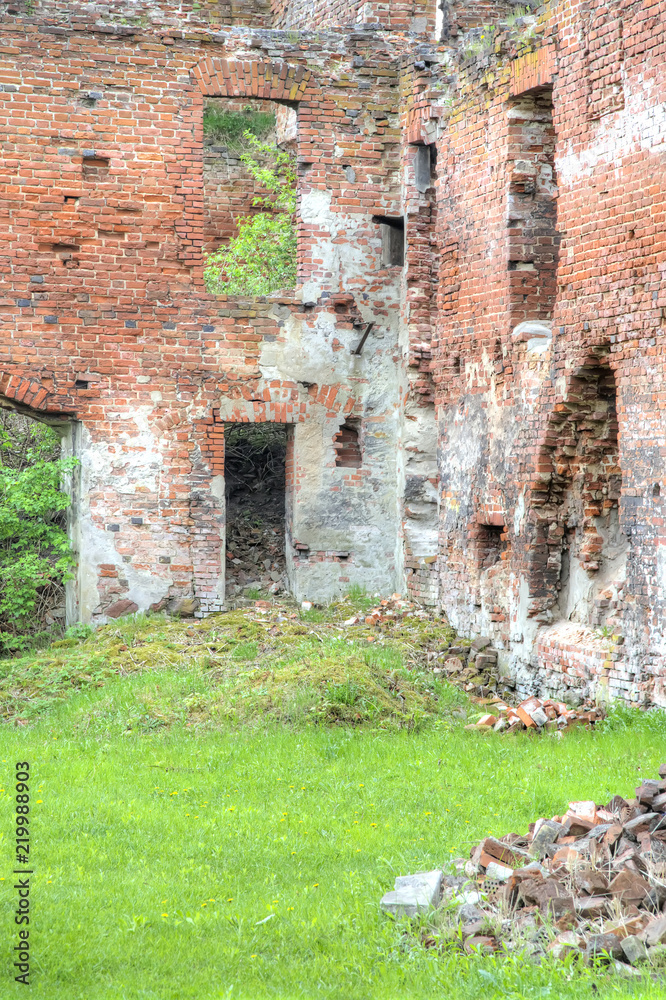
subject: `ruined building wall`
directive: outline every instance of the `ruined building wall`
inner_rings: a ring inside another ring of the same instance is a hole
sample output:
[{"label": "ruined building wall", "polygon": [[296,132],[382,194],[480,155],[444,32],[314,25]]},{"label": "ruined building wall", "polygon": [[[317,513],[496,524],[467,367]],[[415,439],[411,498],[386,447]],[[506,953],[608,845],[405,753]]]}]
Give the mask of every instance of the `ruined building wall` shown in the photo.
[{"label": "ruined building wall", "polygon": [[[552,0],[525,18],[500,0],[347,4],[222,4],[229,28],[219,25],[211,6],[156,2],[119,17],[121,7],[39,1],[3,19],[0,91],[3,152],[0,218],[6,242],[0,304],[0,393],[15,405],[68,420],[68,448],[81,458],[73,524],[82,560],[69,614],[98,621],[138,606],[220,608],[224,595],[224,424],[268,420],[291,425],[287,474],[287,569],[294,594],[324,600],[357,582],[374,591],[397,587],[443,609],[463,634],[487,633],[522,690],[552,691],[571,699],[603,690],[636,701],[666,703],[664,483],[664,182],[666,142],[665,1],[615,0],[601,10],[582,1]],[[261,300],[208,295],[202,281],[202,246],[215,228],[225,240],[250,191],[208,170],[202,132],[205,100],[270,101],[297,112],[299,199],[298,287]]]},{"label": "ruined building wall", "polygon": [[0,18],[19,27],[26,23],[55,26],[77,30],[94,26],[97,31],[123,32],[127,37],[135,32],[150,30],[163,37],[167,37],[173,29],[178,34],[184,31],[233,25],[269,29],[274,21],[269,0],[107,0],[101,3],[92,0],[0,0]]},{"label": "ruined building wall", "polygon": [[436,0],[272,0],[274,23],[275,28],[301,28],[305,29],[328,28],[340,25],[366,24],[392,31],[422,33],[434,30]]},{"label": "ruined building wall", "polygon": [[[1,391],[7,399],[36,413],[65,414],[73,419],[72,448],[81,460],[75,518],[81,573],[69,613],[96,620],[146,606],[195,607],[199,614],[222,606],[224,591],[223,423],[265,419],[295,425],[288,565],[292,589],[299,595],[325,600],[356,582],[375,590],[399,584],[396,476],[400,372],[396,309],[400,292],[400,268],[383,264],[377,215],[400,215],[399,132],[390,122],[397,94],[396,50],[372,32],[345,41],[335,35],[305,52],[299,39],[263,35],[259,49],[250,31],[221,39],[159,38],[151,31],[52,30],[27,17],[18,26],[4,22],[2,220],[9,264],[3,273]],[[278,100],[299,108],[299,292],[257,301],[211,296],[203,290],[201,248],[204,237],[204,152],[202,125],[204,98],[227,96]],[[335,437],[348,419],[360,427],[361,467],[337,466]],[[332,60],[346,66],[345,87],[322,90]],[[371,318],[376,325],[361,354],[351,354]],[[374,97],[371,111],[360,88],[369,84]],[[362,76],[351,63],[356,56],[364,68]]]},{"label": "ruined building wall", "polygon": [[666,156],[664,3],[616,3],[596,13],[583,3],[551,6],[528,31],[499,33],[485,52],[461,50],[457,62],[459,97],[447,117],[438,148],[438,218],[441,258],[435,373],[440,431],[441,524],[440,551],[441,599],[455,623],[465,631],[491,634],[524,689],[556,691],[571,698],[604,690],[636,700],[664,700],[664,587],[661,497],[663,492],[664,362],[664,235],[659,221],[664,218]]}]

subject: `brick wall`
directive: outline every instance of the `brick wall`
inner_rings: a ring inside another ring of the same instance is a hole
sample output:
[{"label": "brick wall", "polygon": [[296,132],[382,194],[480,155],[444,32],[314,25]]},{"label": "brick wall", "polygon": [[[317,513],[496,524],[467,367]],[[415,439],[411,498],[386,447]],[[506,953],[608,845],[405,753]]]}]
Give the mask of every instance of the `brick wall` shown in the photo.
[{"label": "brick wall", "polygon": [[273,20],[269,0],[116,0],[103,4],[81,0],[0,0],[0,15],[8,25],[14,23],[19,27],[27,22],[57,28],[80,30],[93,25],[97,31],[127,37],[140,32],[152,31],[165,38],[174,28],[177,36],[183,30],[202,28],[217,28],[225,25],[248,26],[256,28],[270,28]]},{"label": "brick wall", "polygon": [[303,28],[310,29],[357,24],[378,25],[392,31],[433,32],[435,25],[435,0],[313,0],[272,0],[274,27]]},{"label": "brick wall", "polygon": [[[36,413],[60,414],[70,425],[66,447],[80,459],[72,533],[81,557],[78,587],[70,597],[70,616],[98,620],[140,607],[197,607],[200,614],[221,606],[224,590],[224,490],[220,427],[228,420],[271,420],[294,425],[290,539],[303,547],[287,554],[292,587],[301,596],[326,598],[355,582],[377,589],[397,586],[396,444],[400,370],[396,273],[381,262],[381,236],[373,214],[400,214],[399,137],[395,111],[398,99],[396,49],[374,33],[361,32],[353,43],[361,65],[347,61],[347,83],[336,90],[324,87],[338,36],[307,51],[293,35],[218,34],[211,28],[164,30],[145,25],[99,25],[96,12],[79,5],[80,23],[66,23],[60,7],[2,21],[1,121],[4,139],[0,197],[5,261],[0,292],[0,366],[4,396]],[[202,280],[202,248],[214,211],[206,215],[202,118],[205,99],[282,101],[299,109],[299,293],[261,301],[206,295]],[[334,438],[348,418],[357,422],[364,442],[361,469],[336,468]],[[352,353],[370,320],[376,325],[360,356]],[[373,107],[368,109],[363,89],[372,91]]]},{"label": "brick wall", "polygon": [[[224,492],[220,426],[229,421],[270,420],[292,425],[287,492],[287,565],[294,594],[324,599],[358,581],[373,590],[404,588],[423,601],[439,602],[462,633],[491,635],[521,690],[603,690],[636,702],[666,702],[664,476],[664,251],[666,118],[666,0],[613,0],[601,13],[580,0],[552,0],[531,17],[507,18],[513,7],[500,2],[444,3],[435,26],[435,3],[322,3],[225,8],[228,28],[218,26],[211,5],[148,4],[122,17],[83,3],[24,5],[2,21],[1,118],[3,153],[0,212],[6,265],[0,290],[0,391],[16,405],[69,420],[67,447],[81,457],[74,522],[82,563],[78,614],[98,619],[124,608],[195,600],[201,613],[220,605],[223,596]],[[205,99],[272,101],[298,110],[299,282],[294,292],[259,301],[207,296],[200,267],[207,226],[228,233],[247,191],[219,183],[206,208],[202,112]],[[336,465],[336,444],[344,423],[359,431],[361,466]],[[391,225],[395,258],[386,259],[381,236]]]},{"label": "brick wall", "polygon": [[[485,51],[458,49],[458,90],[438,143],[439,317],[433,348],[440,432],[440,597],[455,623],[468,632],[493,634],[523,690],[568,690],[565,674],[578,671],[587,691],[607,690],[635,701],[664,698],[662,517],[663,441],[663,236],[658,222],[664,215],[665,124],[664,3],[614,3],[600,15],[582,3],[550,5],[530,27],[499,31]],[[503,527],[501,559],[488,566],[479,563],[479,525],[489,524],[489,509]],[[531,264],[526,285],[516,278],[515,260]],[[624,637],[607,641],[601,655],[598,635]],[[552,128],[545,110],[552,90]],[[540,205],[539,177],[546,188]]]}]

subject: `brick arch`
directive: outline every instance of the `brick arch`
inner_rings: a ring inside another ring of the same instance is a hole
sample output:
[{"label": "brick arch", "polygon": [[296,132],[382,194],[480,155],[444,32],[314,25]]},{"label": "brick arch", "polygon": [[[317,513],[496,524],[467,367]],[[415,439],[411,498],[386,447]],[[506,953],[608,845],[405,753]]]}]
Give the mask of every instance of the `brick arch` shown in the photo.
[{"label": "brick arch", "polygon": [[312,73],[302,65],[293,65],[282,61],[232,60],[210,57],[203,59],[192,68],[191,75],[205,96],[248,97],[286,102],[297,102],[304,98],[311,82]]},{"label": "brick arch", "polygon": [[0,371],[0,395],[18,404],[40,411],[48,410],[52,395],[39,381],[23,376]]}]

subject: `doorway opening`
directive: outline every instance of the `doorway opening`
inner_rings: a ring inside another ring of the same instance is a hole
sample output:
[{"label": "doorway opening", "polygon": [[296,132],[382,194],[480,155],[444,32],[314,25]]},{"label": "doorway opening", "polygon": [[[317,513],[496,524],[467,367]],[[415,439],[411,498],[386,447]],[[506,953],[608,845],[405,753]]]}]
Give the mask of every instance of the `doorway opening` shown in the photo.
[{"label": "doorway opening", "polygon": [[227,424],[225,428],[226,580],[226,601],[234,601],[244,596],[273,595],[287,591],[285,548],[286,465],[288,442],[288,426],[276,423],[264,422],[248,424]]},{"label": "doorway opening", "polygon": [[66,582],[72,579],[75,561],[69,538],[72,517],[70,492],[66,481],[72,465],[63,459],[62,438],[67,426],[65,421],[53,421],[53,426],[33,417],[27,408],[14,409],[0,400],[0,496],[2,536],[0,543],[0,654],[9,654],[51,641],[64,633],[67,617]]}]

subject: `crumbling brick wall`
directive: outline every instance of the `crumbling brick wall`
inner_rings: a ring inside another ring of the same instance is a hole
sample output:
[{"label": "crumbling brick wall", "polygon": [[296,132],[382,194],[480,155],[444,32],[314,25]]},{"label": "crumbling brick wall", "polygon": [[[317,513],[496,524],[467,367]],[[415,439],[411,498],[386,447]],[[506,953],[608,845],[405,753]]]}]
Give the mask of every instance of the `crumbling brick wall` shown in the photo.
[{"label": "crumbling brick wall", "polygon": [[333,27],[339,25],[366,24],[393,31],[411,31],[421,33],[434,30],[435,20],[435,0],[313,0],[271,0],[275,27],[314,29]]},{"label": "crumbling brick wall", "polygon": [[[664,213],[663,150],[666,146],[663,4],[614,3],[600,15],[581,2],[565,8],[555,2],[527,27],[501,29],[483,49],[473,33],[458,49],[458,92],[438,145],[438,219],[442,265],[438,293],[441,313],[434,348],[440,433],[441,521],[441,599],[455,622],[466,631],[492,634],[524,689],[597,692],[603,688],[637,701],[663,698],[664,651],[661,626],[665,608],[659,530],[663,456],[659,455],[663,406],[660,390],[663,343],[663,246],[654,221]],[[479,543],[495,524],[502,532],[501,558],[486,566]],[[542,113],[552,98],[552,129]],[[540,121],[524,112],[541,105]],[[574,575],[580,592],[568,600]],[[547,201],[539,207],[539,176]],[[528,281],[516,280],[518,260]],[[516,108],[523,120],[516,130]]]},{"label": "crumbling brick wall", "polygon": [[[81,457],[75,521],[82,573],[69,613],[97,620],[136,607],[190,605],[201,613],[221,606],[224,592],[224,423],[269,420],[292,425],[287,492],[287,567],[295,594],[324,599],[357,582],[375,590],[407,586],[420,600],[439,603],[463,634],[488,633],[522,689],[564,693],[608,691],[636,702],[666,702],[664,486],[664,198],[666,3],[615,0],[601,12],[582,1],[552,0],[525,18],[505,2],[293,3],[216,5],[230,31],[207,4],[147,3],[139,9],[19,0],[1,25],[2,220],[6,265],[0,291],[0,391],[17,406],[69,419],[68,448]],[[259,301],[211,296],[202,287],[202,254],[206,225],[230,224],[222,189],[205,209],[202,115],[206,99],[274,101],[298,113],[299,247],[297,289]],[[360,466],[336,462],[343,427],[357,431]]]},{"label": "crumbling brick wall", "polygon": [[[381,261],[381,234],[374,215],[400,215],[397,46],[371,31],[353,33],[345,65],[346,83],[335,90],[328,87],[330,60],[339,56],[337,34],[305,51],[298,36],[237,30],[227,35],[186,22],[166,35],[149,23],[101,23],[97,10],[74,4],[43,7],[3,22],[2,124],[3,128],[2,216],[8,265],[2,281],[1,371],[4,396],[33,413],[63,414],[71,422],[68,447],[80,460],[74,533],[80,559],[79,587],[70,601],[70,616],[98,620],[143,607],[215,610],[224,600],[224,496],[221,428],[227,421],[268,420],[294,425],[287,563],[292,589],[296,594],[323,599],[356,582],[375,590],[398,585],[399,559],[396,487],[399,381],[397,272]],[[299,108],[299,292],[257,301],[207,295],[202,283],[202,249],[205,239],[203,109],[206,98],[275,101]],[[358,471],[336,467],[334,441],[342,425],[352,419],[363,429],[363,462]],[[376,324],[361,353],[355,351],[369,321]]]}]

